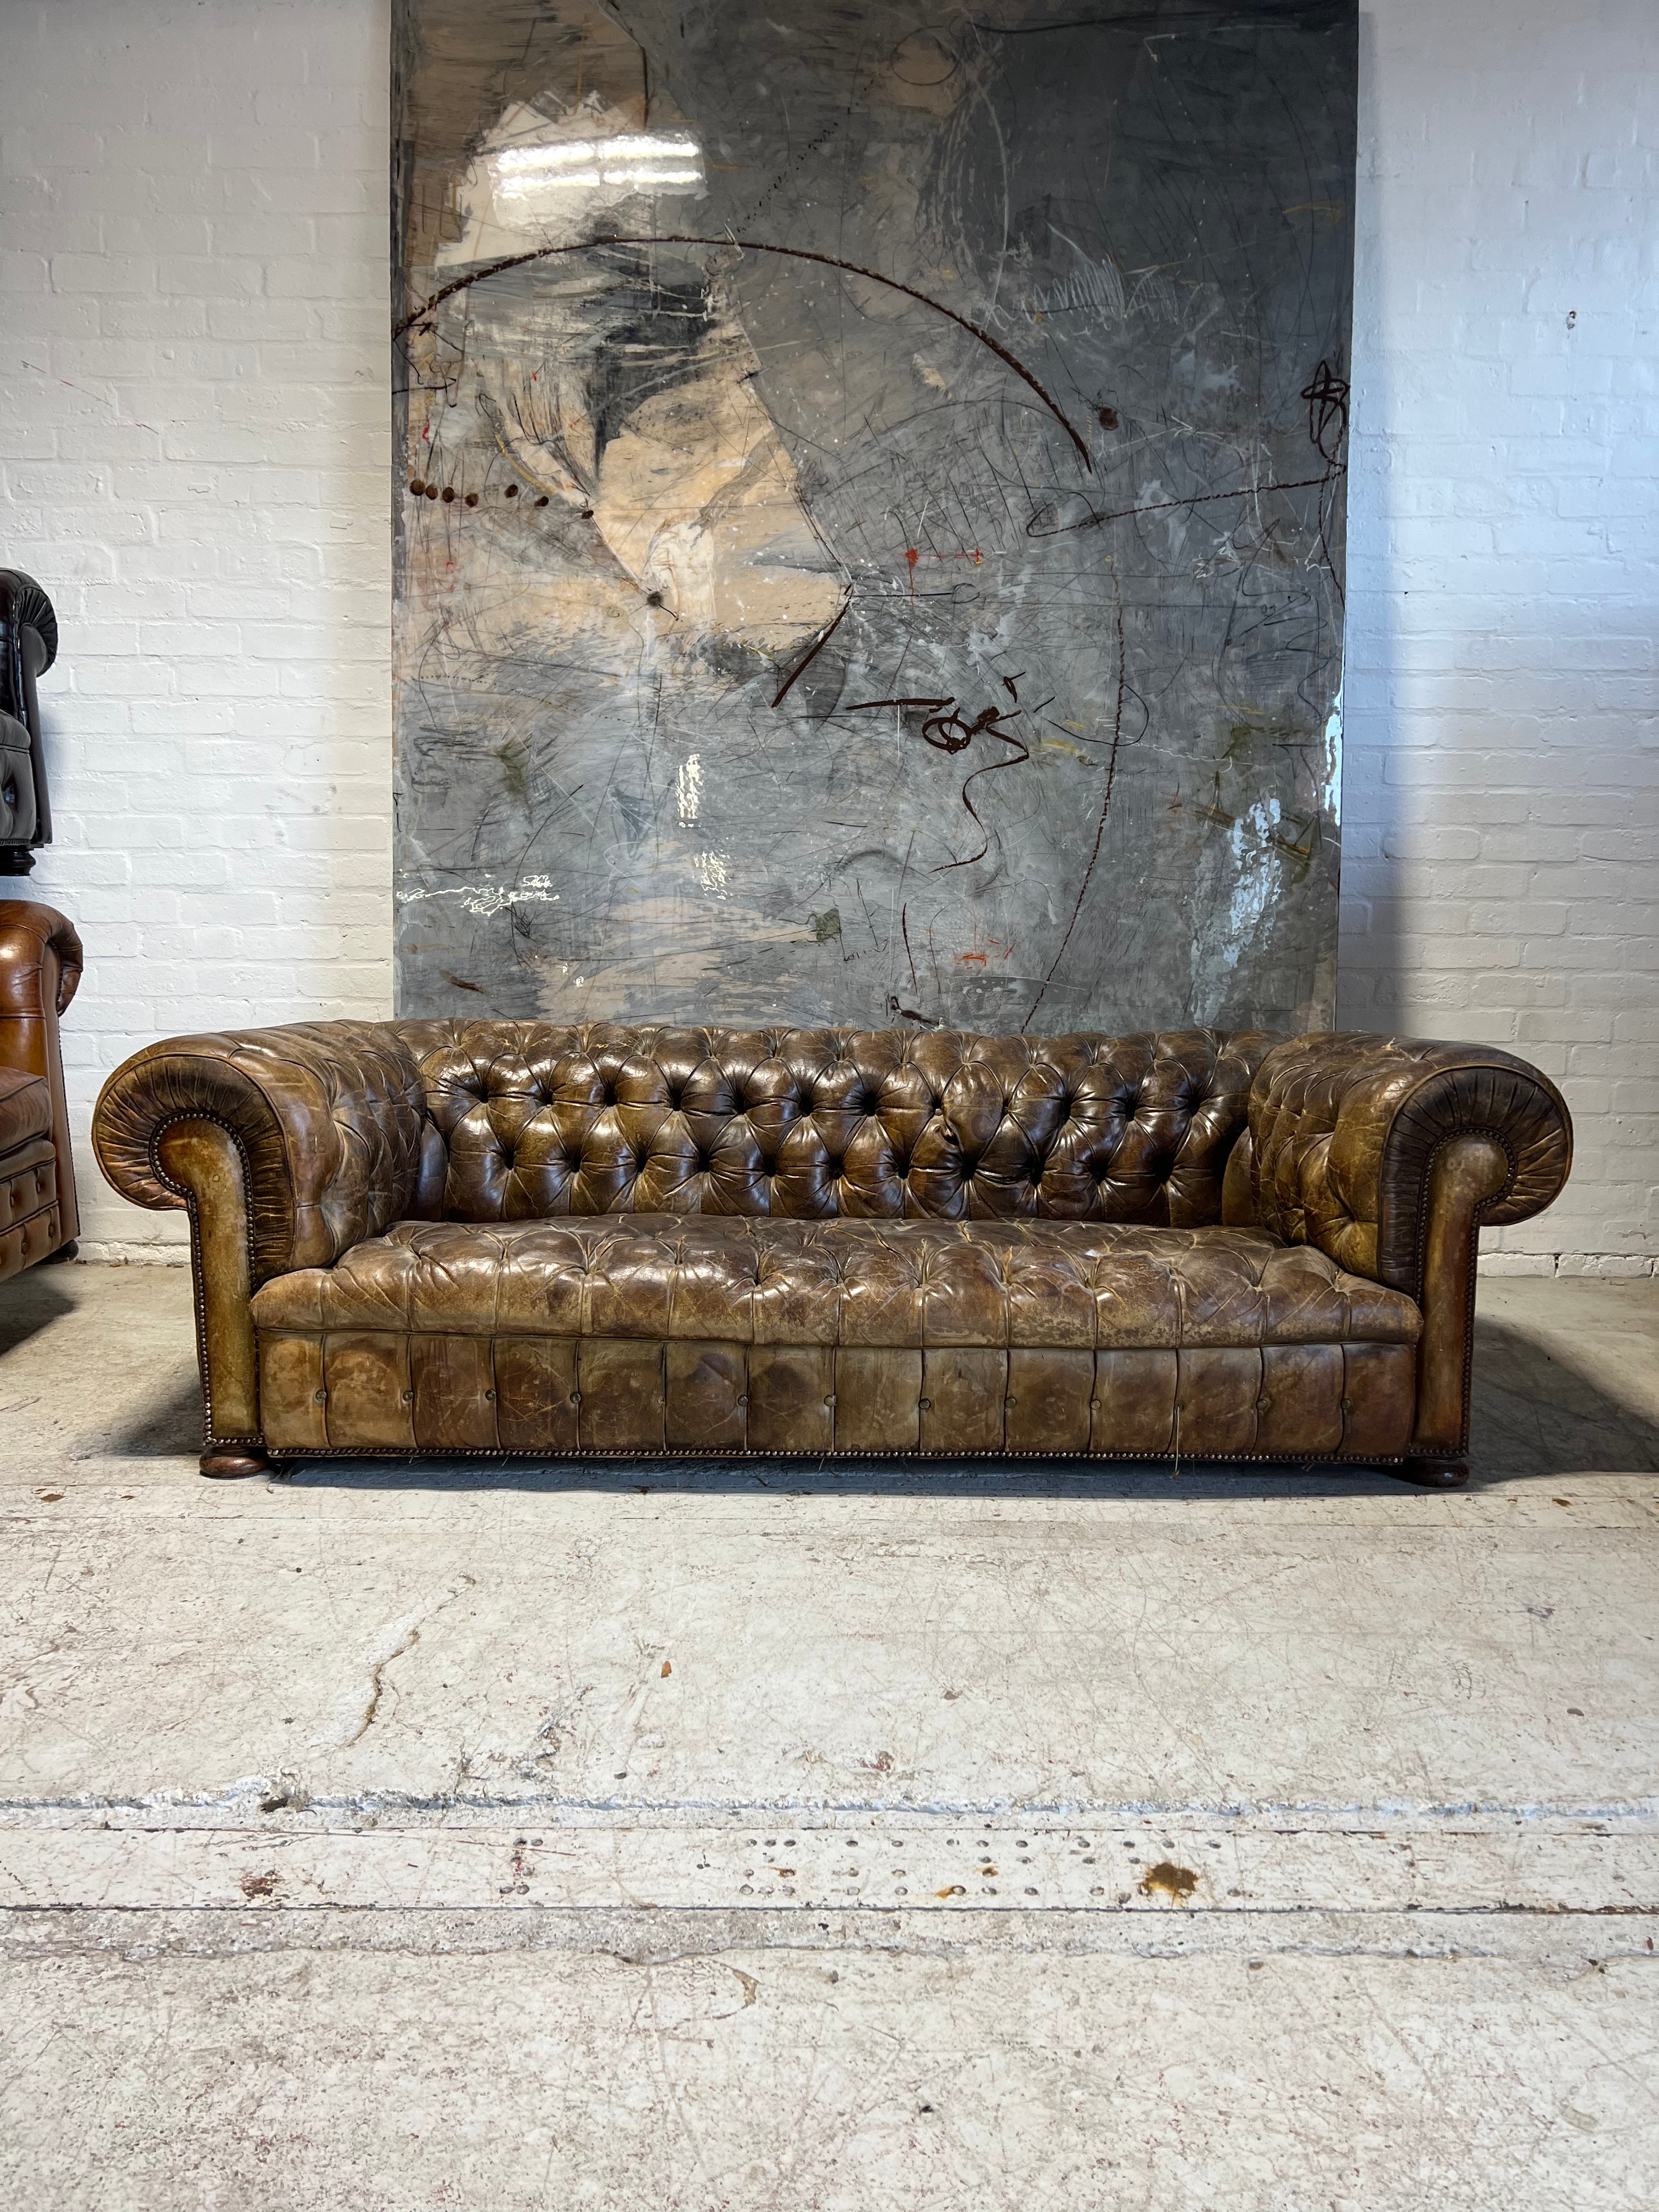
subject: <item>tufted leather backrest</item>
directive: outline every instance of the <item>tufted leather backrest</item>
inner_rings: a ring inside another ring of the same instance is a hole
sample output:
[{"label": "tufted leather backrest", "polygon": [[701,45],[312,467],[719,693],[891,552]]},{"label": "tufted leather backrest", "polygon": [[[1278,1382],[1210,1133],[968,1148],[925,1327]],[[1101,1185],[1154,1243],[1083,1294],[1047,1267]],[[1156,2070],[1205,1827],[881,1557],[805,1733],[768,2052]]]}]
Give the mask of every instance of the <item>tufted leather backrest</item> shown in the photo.
[{"label": "tufted leather backrest", "polygon": [[422,1188],[422,1212],[476,1222],[629,1212],[793,1217],[1060,1218],[1194,1226],[1219,1221],[1226,1157],[1244,1125],[1253,1074],[1277,1039],[1265,1033],[995,1037],[957,1032],[707,1029],[443,1020],[392,1024],[422,1070],[428,1109],[447,1147],[443,1188]]}]

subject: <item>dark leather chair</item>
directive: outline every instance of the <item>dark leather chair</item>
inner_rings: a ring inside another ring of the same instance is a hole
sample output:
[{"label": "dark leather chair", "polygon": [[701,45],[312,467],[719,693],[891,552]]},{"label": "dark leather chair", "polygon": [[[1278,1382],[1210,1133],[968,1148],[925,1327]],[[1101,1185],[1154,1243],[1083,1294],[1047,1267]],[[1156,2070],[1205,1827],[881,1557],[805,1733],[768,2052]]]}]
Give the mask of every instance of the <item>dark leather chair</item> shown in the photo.
[{"label": "dark leather chair", "polygon": [[53,665],[58,647],[57,622],[52,603],[40,584],[21,571],[0,568],[0,875],[26,875],[33,869],[35,849],[52,842],[51,812],[36,690],[37,678]]},{"label": "dark leather chair", "polygon": [[56,910],[35,902],[0,899],[0,1282],[44,1260],[75,1258],[78,1221],[58,1019],[73,999],[82,969],[82,945],[73,926]]}]

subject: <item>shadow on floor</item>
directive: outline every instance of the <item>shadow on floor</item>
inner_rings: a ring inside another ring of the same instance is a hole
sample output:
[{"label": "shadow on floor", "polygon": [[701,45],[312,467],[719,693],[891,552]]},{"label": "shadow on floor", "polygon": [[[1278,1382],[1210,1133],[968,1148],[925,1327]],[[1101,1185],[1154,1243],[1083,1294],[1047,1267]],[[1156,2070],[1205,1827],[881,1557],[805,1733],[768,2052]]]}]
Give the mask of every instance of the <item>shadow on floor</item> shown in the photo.
[{"label": "shadow on floor", "polygon": [[41,1330],[76,1312],[76,1302],[58,1279],[62,1269],[43,1263],[0,1285],[0,1358],[26,1344]]},{"label": "shadow on floor", "polygon": [[200,1385],[191,1374],[167,1391],[107,1425],[94,1430],[79,1442],[70,1456],[76,1462],[114,1458],[194,1460],[203,1449],[203,1413]]},{"label": "shadow on floor", "polygon": [[1473,1482],[1500,1478],[1558,1477],[1587,1472],[1641,1474],[1659,1472],[1659,1427],[1633,1406],[1622,1401],[1576,1364],[1559,1336],[1547,1342],[1507,1322],[1478,1317],[1473,1393],[1471,1465]]}]

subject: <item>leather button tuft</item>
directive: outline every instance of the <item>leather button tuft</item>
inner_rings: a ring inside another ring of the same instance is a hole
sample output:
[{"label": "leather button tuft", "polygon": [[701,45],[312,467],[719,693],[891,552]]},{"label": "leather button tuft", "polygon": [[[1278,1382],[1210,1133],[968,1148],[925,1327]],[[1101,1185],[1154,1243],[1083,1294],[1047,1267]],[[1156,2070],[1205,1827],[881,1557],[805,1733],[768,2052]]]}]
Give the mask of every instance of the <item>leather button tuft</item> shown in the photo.
[{"label": "leather button tuft", "polygon": [[415,1398],[415,1392],[411,1389],[405,1389],[401,1394],[401,1401],[405,1404],[410,1404],[413,1402]]},{"label": "leather button tuft", "polygon": [[1352,1403],[1349,1397],[1344,1396],[1340,1402],[1340,1409],[1345,1416],[1351,1414],[1352,1411]]},{"label": "leather button tuft", "polygon": [[581,1392],[574,1390],[570,1395],[569,1401],[573,1405],[580,1405],[581,1401]]},{"label": "leather button tuft", "polygon": [[319,1404],[326,1401],[328,1394],[326,1389],[319,1389],[314,1393],[314,1401]]},{"label": "leather button tuft", "polygon": [[1017,1402],[1015,1396],[1011,1395],[1005,1398],[1005,1408],[1009,1409],[1013,1409]]},{"label": "leather button tuft", "polygon": [[835,1395],[831,1394],[823,1400],[824,1407],[832,1408],[836,1406],[836,1399]]},{"label": "leather button tuft", "polygon": [[925,1412],[932,1410],[932,1401],[930,1398],[923,1397],[918,1400],[919,1410]]},{"label": "leather button tuft", "polygon": [[738,1395],[735,1401],[736,1406],[740,1408],[746,1407],[749,1401],[746,1394]]},{"label": "leather button tuft", "polygon": [[494,1401],[497,1394],[494,1389],[487,1389],[483,1395],[486,1401]]}]

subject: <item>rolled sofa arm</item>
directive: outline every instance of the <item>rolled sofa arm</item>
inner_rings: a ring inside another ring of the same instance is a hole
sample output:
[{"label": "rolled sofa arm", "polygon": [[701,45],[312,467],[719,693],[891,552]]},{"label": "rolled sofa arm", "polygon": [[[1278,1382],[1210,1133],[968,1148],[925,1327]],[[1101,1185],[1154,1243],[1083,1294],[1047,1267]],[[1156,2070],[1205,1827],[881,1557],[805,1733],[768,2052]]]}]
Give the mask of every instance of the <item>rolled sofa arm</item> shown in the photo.
[{"label": "rolled sofa arm", "polygon": [[417,1181],[428,1121],[420,1071],[389,1024],[338,1020],[166,1040],[131,1057],[105,1084],[93,1116],[94,1145],[100,1165],[112,1187],[137,1205],[157,1210],[185,1206],[188,1194],[164,1165],[161,1141],[169,1128],[190,1121],[219,1126],[234,1141],[246,1176],[249,1246],[253,1285],[294,1269],[329,1265],[354,1243],[378,1234],[407,1212]]},{"label": "rolled sofa arm", "polygon": [[106,1083],[93,1115],[94,1148],[106,1177],[121,1194],[149,1209],[189,1208],[208,1447],[256,1441],[260,1431],[251,1296],[266,1279],[302,1267],[331,1265],[341,1253],[420,1206],[422,1165],[441,1173],[441,1139],[428,1115],[420,1070],[389,1024],[333,1021],[167,1040],[129,1059]]},{"label": "rolled sofa arm", "polygon": [[1255,1220],[1287,1241],[1316,1245],[1348,1270],[1420,1297],[1432,1168],[1443,1148],[1459,1139],[1480,1138],[1498,1146],[1505,1161],[1502,1183],[1480,1201],[1480,1225],[1504,1225],[1529,1218],[1551,1204],[1565,1183],[1571,1159],[1571,1125],[1565,1104],[1553,1084],[1529,1064],[1496,1048],[1354,1033],[1298,1036],[1271,1050],[1256,1072],[1249,1107],[1251,1188]]},{"label": "rolled sofa arm", "polygon": [[0,1067],[26,1071],[46,1080],[52,1101],[53,1144],[57,1153],[58,1216],[62,1244],[71,1244],[78,1234],[78,1217],[58,1023],[75,996],[82,972],[82,947],[74,926],[54,908],[35,901],[0,899]]},{"label": "rolled sofa arm", "polygon": [[1476,1251],[1480,1228],[1518,1223],[1544,1210],[1561,1192],[1570,1170],[1573,1137],[1568,1109],[1553,1084],[1523,1060],[1495,1048],[1354,1033],[1304,1035],[1273,1048],[1259,1066],[1250,1094],[1248,1131],[1229,1166],[1228,1218],[1249,1218],[1287,1241],[1320,1248],[1346,1269],[1405,1292],[1423,1308],[1415,1452],[1459,1455],[1467,1447]]}]

